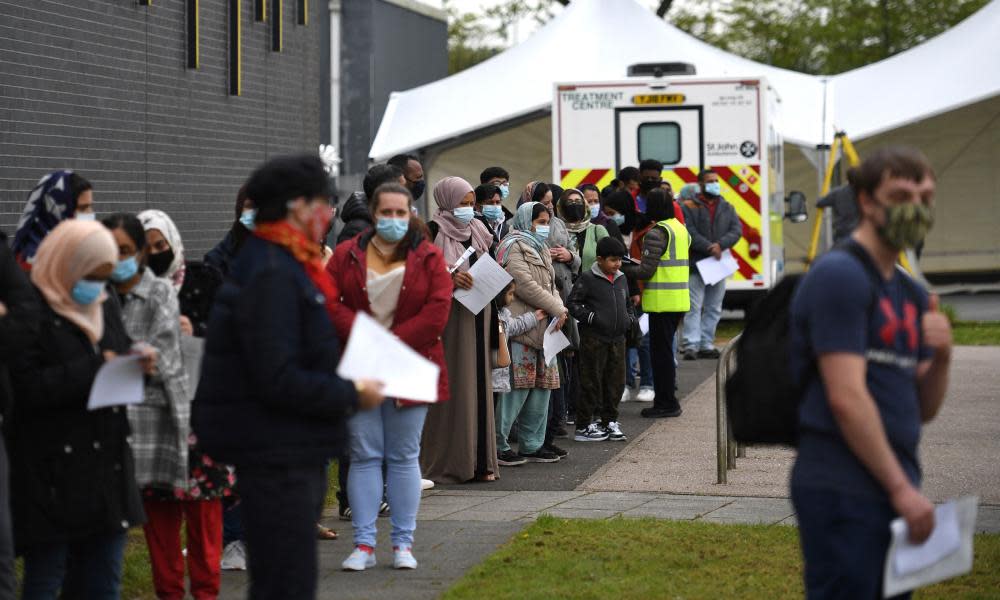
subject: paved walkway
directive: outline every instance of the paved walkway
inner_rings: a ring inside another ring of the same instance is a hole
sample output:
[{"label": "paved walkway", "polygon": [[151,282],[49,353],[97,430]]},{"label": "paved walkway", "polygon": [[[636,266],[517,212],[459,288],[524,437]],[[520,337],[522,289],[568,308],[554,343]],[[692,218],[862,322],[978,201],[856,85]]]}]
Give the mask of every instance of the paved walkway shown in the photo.
[{"label": "paved walkway", "polygon": [[[778,448],[750,448],[724,486],[715,484],[714,432],[714,379],[704,380],[710,368],[697,363],[689,368],[681,391],[691,391],[682,401],[684,416],[648,424],[635,422],[635,435],[628,444],[565,442],[571,459],[556,465],[535,465],[503,470],[501,483],[443,487],[425,492],[421,505],[415,550],[421,568],[412,572],[392,571],[388,519],[379,519],[379,568],[363,573],[343,573],[338,566],[351,549],[351,526],[328,513],[323,523],[340,531],[341,540],[320,543],[320,598],[435,599],[470,568],[482,561],[526,525],[543,513],[565,518],[623,518],[644,517],[724,523],[795,525],[794,512],[787,498],[787,474],[793,457],[791,451]],[[1000,348],[960,348],[956,350],[950,393],[939,419],[926,428],[921,450],[925,473],[925,488],[934,501],[971,493],[981,496],[977,530],[1000,534],[1000,415],[996,402],[1000,381]],[[247,573],[223,573],[223,598],[243,598],[246,594]],[[630,416],[642,406],[624,405]],[[703,383],[695,389],[695,375]]]}]

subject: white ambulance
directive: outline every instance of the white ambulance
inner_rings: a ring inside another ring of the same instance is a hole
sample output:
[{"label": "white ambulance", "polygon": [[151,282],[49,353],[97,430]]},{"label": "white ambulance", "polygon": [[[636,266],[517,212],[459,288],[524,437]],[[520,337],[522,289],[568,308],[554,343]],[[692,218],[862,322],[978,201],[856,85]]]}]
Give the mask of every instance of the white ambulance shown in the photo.
[{"label": "white ambulance", "polygon": [[[741,293],[772,288],[784,271],[783,220],[786,216],[783,177],[783,141],[776,124],[780,99],[764,78],[701,78],[690,76],[653,77],[607,82],[556,83],[552,111],[553,179],[566,189],[591,182],[604,189],[624,166],[638,166],[643,159],[656,159],[664,164],[663,178],[671,184],[676,197],[684,184],[697,183],[698,172],[709,167],[719,174],[724,198],[734,206],[743,226],[743,236],[732,252],[740,268],[727,282],[727,299],[743,305],[751,300]],[[798,193],[793,201],[803,211],[805,199]],[[788,215],[795,223],[805,219],[804,214]]]}]

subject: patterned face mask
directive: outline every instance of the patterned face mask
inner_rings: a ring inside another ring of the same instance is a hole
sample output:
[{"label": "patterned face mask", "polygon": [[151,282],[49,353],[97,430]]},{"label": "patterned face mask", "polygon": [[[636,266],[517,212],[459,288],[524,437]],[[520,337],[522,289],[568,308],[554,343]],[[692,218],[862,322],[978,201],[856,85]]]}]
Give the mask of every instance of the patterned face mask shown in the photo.
[{"label": "patterned face mask", "polygon": [[914,248],[922,242],[933,225],[934,221],[934,214],[932,209],[922,204],[907,203],[887,206],[883,206],[886,215],[885,224],[878,227],[878,232],[885,242],[899,250]]}]

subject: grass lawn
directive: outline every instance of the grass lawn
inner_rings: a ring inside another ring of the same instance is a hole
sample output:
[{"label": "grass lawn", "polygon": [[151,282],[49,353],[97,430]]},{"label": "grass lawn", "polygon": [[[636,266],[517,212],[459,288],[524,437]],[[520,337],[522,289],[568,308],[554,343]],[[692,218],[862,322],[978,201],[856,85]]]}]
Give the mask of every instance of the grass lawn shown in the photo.
[{"label": "grass lawn", "polygon": [[953,325],[954,343],[957,345],[1000,345],[1000,322],[990,322],[958,321]]},{"label": "grass lawn", "polygon": [[[481,564],[469,572],[442,597],[447,600],[578,598],[583,599],[718,598],[801,598],[803,594],[797,528],[784,526],[723,525],[707,523],[663,521],[648,519],[569,520],[543,516]],[[1000,535],[979,535],[976,540],[976,559],[972,574],[924,589],[916,594],[917,599],[996,598],[1000,591]]]}]

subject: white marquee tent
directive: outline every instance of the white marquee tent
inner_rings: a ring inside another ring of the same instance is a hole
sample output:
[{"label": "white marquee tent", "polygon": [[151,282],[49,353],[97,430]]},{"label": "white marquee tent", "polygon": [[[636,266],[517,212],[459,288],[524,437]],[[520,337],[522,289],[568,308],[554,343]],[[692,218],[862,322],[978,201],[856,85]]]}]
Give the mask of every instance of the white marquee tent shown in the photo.
[{"label": "white marquee tent", "polygon": [[[521,44],[460,73],[414,89],[392,94],[369,156],[378,161],[401,152],[423,151],[430,178],[459,173],[474,182],[480,167],[499,162],[527,177],[548,179],[550,172],[549,110],[555,81],[623,79],[628,65],[643,62],[685,62],[694,64],[699,76],[766,76],[782,99],[781,128],[786,141],[806,150],[831,141],[834,130],[845,130],[854,141],[869,140],[858,149],[877,143],[906,142],[921,146],[935,165],[942,185],[950,182],[942,167],[952,170],[957,185],[968,181],[970,170],[978,180],[977,204],[959,208],[963,217],[977,217],[985,237],[971,257],[967,247],[947,242],[945,235],[938,233],[928,243],[931,270],[955,270],[960,261],[963,268],[1000,270],[1000,37],[1000,0],[995,0],[952,29],[912,49],[879,62],[835,76],[815,76],[772,67],[730,54],[700,41],[661,20],[634,0],[574,0],[564,11]],[[815,190],[815,169],[802,159],[788,155],[789,186]],[[792,230],[790,246],[801,246]],[[941,226],[953,226],[941,214]],[[949,197],[942,188],[941,201]]]}]

